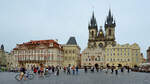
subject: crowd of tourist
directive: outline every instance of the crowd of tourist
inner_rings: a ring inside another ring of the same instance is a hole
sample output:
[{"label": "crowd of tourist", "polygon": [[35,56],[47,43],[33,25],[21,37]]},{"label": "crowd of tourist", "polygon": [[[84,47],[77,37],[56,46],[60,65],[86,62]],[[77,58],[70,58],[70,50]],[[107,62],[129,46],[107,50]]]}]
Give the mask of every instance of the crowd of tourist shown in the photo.
[{"label": "crowd of tourist", "polygon": [[[40,77],[45,77],[45,75],[49,74],[53,74],[57,76],[59,76],[60,72],[61,69],[61,73],[63,72],[64,74],[71,75],[71,74],[74,75],[78,75],[79,73],[79,66],[73,66],[75,65],[71,66],[70,64],[66,67],[54,66],[56,67],[52,66],[45,66],[44,64],[40,64],[40,66],[33,66],[31,69],[35,75],[38,75]],[[106,74],[110,72],[111,74],[115,73],[117,76],[119,71],[120,72],[122,73],[125,72],[125,71],[129,73],[130,71],[130,70],[129,66],[124,67],[114,66],[108,66],[104,68],[103,66],[99,67],[100,66],[96,65],[91,67],[84,66],[82,69],[83,69],[85,73],[92,72],[92,73],[95,72],[105,72]],[[24,76],[26,69],[24,65],[22,65],[20,69],[20,78],[21,80]]]}]

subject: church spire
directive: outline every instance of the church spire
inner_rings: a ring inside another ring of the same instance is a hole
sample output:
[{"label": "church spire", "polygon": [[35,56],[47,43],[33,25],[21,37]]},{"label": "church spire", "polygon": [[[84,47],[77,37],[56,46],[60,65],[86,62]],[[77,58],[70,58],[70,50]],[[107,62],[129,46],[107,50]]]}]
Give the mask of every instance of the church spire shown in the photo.
[{"label": "church spire", "polygon": [[116,26],[115,22],[111,13],[111,9],[109,9],[109,12],[105,22],[105,28],[108,27],[115,27]]},{"label": "church spire", "polygon": [[94,11],[93,11],[91,20],[89,24],[89,28],[96,28],[97,30],[97,23],[96,19],[94,15]]},{"label": "church spire", "polygon": [[109,12],[108,17],[111,18],[111,9],[109,9]]}]

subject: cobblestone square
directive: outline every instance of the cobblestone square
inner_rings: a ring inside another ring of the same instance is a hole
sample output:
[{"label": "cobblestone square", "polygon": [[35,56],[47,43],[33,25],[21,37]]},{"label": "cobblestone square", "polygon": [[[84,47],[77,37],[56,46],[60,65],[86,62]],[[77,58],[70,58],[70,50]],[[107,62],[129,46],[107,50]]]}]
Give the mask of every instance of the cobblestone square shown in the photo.
[{"label": "cobblestone square", "polygon": [[64,74],[63,71],[61,71],[59,76],[57,76],[53,74],[49,77],[45,78],[39,78],[38,75],[35,75],[35,78],[32,80],[26,80],[18,81],[14,78],[16,74],[17,74],[19,73],[5,72],[0,72],[0,84],[150,84],[150,73],[131,72],[129,73],[126,72],[122,73],[120,71],[118,75],[112,74],[110,72],[106,74],[104,71],[100,72],[96,72],[92,73],[90,72],[86,73],[85,74],[83,70],[80,70],[78,75],[72,75],[72,74],[70,75]]}]

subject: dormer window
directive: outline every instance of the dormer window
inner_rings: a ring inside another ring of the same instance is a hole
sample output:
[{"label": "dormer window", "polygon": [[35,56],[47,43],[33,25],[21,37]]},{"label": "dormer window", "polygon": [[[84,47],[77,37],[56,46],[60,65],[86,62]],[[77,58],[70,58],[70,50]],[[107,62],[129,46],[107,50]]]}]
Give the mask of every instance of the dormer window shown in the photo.
[{"label": "dormer window", "polygon": [[50,43],[49,47],[53,47],[53,43]]}]

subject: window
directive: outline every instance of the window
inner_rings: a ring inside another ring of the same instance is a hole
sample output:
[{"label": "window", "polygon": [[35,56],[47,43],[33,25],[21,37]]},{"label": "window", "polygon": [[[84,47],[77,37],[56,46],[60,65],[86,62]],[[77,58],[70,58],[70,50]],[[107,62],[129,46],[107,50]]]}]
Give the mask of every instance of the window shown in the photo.
[{"label": "window", "polygon": [[111,36],[111,29],[109,29],[109,36]]},{"label": "window", "polygon": [[129,53],[129,48],[128,51]]},{"label": "window", "polygon": [[138,62],[138,58],[136,58],[136,62]]},{"label": "window", "polygon": [[97,58],[95,58],[95,61],[97,61]]},{"label": "window", "polygon": [[130,59],[127,60],[130,61]]},{"label": "window", "polygon": [[73,53],[75,53],[75,50],[73,50]]},{"label": "window", "polygon": [[71,50],[68,52],[71,53]]},{"label": "window", "polygon": [[106,50],[109,52],[109,49]]},{"label": "window", "polygon": [[102,61],[104,61],[104,58],[102,58]]},{"label": "window", "polygon": [[53,47],[53,43],[50,43],[49,47]]},{"label": "window", "polygon": [[116,50],[119,51],[119,48]]},{"label": "window", "polygon": [[98,61],[100,61],[100,57],[98,55]]},{"label": "window", "polygon": [[67,50],[65,52],[67,55]]},{"label": "window", "polygon": [[112,50],[115,51],[115,48]]},{"label": "window", "polygon": [[92,37],[94,37],[94,31],[92,31]]}]

